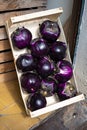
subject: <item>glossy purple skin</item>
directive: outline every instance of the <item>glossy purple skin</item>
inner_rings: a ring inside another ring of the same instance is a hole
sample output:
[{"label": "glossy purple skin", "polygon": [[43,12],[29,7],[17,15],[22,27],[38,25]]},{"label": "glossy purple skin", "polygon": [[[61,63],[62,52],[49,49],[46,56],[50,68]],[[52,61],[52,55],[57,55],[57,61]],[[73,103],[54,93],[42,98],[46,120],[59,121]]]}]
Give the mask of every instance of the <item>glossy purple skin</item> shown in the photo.
[{"label": "glossy purple skin", "polygon": [[45,20],[40,26],[40,32],[43,38],[50,42],[55,42],[60,35],[60,33],[61,31],[59,26],[57,22],[52,21],[48,20]]},{"label": "glossy purple skin", "polygon": [[[66,100],[66,99],[76,96],[77,92],[76,89],[72,86],[72,84],[68,83],[67,81],[66,83],[60,83],[60,84],[58,84],[58,90],[57,93],[60,99],[60,100]],[[70,88],[71,88],[71,91]],[[72,86],[72,87],[71,86]]]},{"label": "glossy purple skin", "polygon": [[36,59],[30,54],[27,53],[20,55],[16,61],[16,65],[19,71],[25,72],[34,70],[36,67]]},{"label": "glossy purple skin", "polygon": [[46,99],[42,94],[38,93],[35,93],[30,97],[29,98],[27,101],[27,107],[32,111],[38,110],[38,109],[46,107],[47,101],[46,103]]},{"label": "glossy purple skin", "polygon": [[71,79],[71,78],[73,74],[72,64],[70,62],[66,60],[61,60],[63,61],[59,61],[57,64],[57,67],[58,71],[55,75],[55,79],[59,81],[61,83],[63,83]]},{"label": "glossy purple skin", "polygon": [[65,43],[60,41],[57,41],[53,43],[50,48],[49,54],[53,61],[58,61],[64,59],[66,55],[66,50],[67,48]]},{"label": "glossy purple skin", "polygon": [[42,83],[42,89],[43,89],[53,94],[56,92],[57,92],[57,87],[58,89],[57,82],[52,78],[48,77],[47,79],[43,79],[41,85]]},{"label": "glossy purple skin", "polygon": [[27,74],[23,74],[21,77],[21,85],[24,90],[29,93],[34,93],[38,91],[41,86],[41,80],[37,74],[33,73],[25,73]]},{"label": "glossy purple skin", "polygon": [[58,84],[58,92],[57,93],[60,99],[61,100],[65,100],[70,98],[70,97],[66,92],[65,94],[66,83],[62,83]]},{"label": "glossy purple skin", "polygon": [[46,78],[51,75],[53,74],[54,70],[54,66],[53,62],[52,62],[47,58],[49,57],[43,57],[45,58],[41,58],[38,63],[37,71],[40,75],[42,78]]},{"label": "glossy purple skin", "polygon": [[40,58],[46,56],[48,53],[49,49],[47,44],[45,40],[41,38],[37,38],[31,41],[33,42],[30,43],[31,47],[31,51],[33,56]]},{"label": "glossy purple skin", "polygon": [[24,27],[20,27],[22,28],[17,28],[12,34],[11,36],[12,42],[14,46],[15,47],[19,49],[22,49],[27,47],[30,46],[30,43],[32,39],[32,35],[30,31]]}]

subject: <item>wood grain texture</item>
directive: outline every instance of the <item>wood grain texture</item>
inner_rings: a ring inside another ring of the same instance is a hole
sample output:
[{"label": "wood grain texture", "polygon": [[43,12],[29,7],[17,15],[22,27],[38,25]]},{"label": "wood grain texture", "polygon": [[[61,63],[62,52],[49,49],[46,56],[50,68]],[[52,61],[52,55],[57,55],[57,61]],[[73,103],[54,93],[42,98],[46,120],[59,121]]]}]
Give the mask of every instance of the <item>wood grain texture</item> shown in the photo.
[{"label": "wood grain texture", "polygon": [[1,74],[0,75],[0,83],[3,82],[11,81],[12,80],[17,79],[17,76],[15,71],[10,72]]},{"label": "wood grain texture", "polygon": [[[11,111],[7,110],[12,107],[14,107],[16,102],[20,103],[21,107],[23,104],[21,98],[20,92],[19,89],[18,82],[15,80],[10,82],[4,83],[0,83],[0,114],[7,114],[5,113],[12,114],[13,113],[14,115],[17,111],[17,113],[21,113],[23,109],[21,110],[22,109],[18,109],[16,111],[16,109],[10,113],[9,112]],[[16,93],[15,91],[16,89]],[[18,105],[17,109],[18,107],[19,107]],[[13,72],[12,73],[13,75]]]},{"label": "wood grain texture", "polygon": [[1,52],[0,55],[0,63],[13,60],[12,52],[10,51],[6,51],[8,52]]},{"label": "wood grain texture", "polygon": [[24,107],[20,93],[19,84],[18,86],[18,82],[17,80],[13,80],[9,82],[8,80],[8,82],[0,83],[0,130],[8,130],[6,129],[13,130],[27,130],[32,126],[35,124],[39,123],[42,119],[46,118],[48,114],[43,116],[41,116],[37,118],[30,118],[30,116],[27,116],[25,112]]},{"label": "wood grain texture", "polygon": [[14,63],[12,62],[8,62],[0,64],[0,73],[4,73],[9,72],[15,70]]},{"label": "wood grain texture", "polygon": [[18,9],[23,9],[35,7],[39,7],[46,6],[46,4],[47,0],[20,0],[22,1],[18,0],[0,0],[0,11],[5,11],[18,10],[16,9],[20,10]]},{"label": "wood grain texture", "polygon": [[10,17],[22,15],[31,13],[41,11],[46,9],[43,7],[41,7],[36,9],[31,10],[27,9],[28,10],[15,11],[3,13],[0,13],[0,20],[1,18],[0,22],[0,26],[4,26],[6,21],[9,19],[10,19]]},{"label": "wood grain texture", "polygon": [[[0,40],[2,40],[7,39],[7,35],[5,27],[1,27],[3,28],[0,28]],[[5,24],[4,22],[3,25]]]},{"label": "wood grain texture", "polygon": [[10,49],[10,45],[8,40],[1,40],[0,43],[0,51],[2,51]]}]

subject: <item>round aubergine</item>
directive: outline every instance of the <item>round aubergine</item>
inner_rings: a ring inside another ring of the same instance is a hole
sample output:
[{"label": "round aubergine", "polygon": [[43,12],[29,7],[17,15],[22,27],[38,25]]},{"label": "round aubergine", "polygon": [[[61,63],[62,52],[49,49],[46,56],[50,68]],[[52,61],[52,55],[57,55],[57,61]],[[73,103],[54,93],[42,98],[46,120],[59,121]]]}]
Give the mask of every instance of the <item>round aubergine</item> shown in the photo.
[{"label": "round aubergine", "polygon": [[62,60],[58,62],[56,66],[58,71],[59,72],[56,72],[54,77],[56,77],[54,78],[60,82],[60,83],[64,83],[71,79],[73,75],[73,70],[72,65],[69,61],[65,60]]},{"label": "round aubergine", "polygon": [[36,92],[40,89],[41,85],[41,80],[39,76],[35,73],[26,73],[22,75],[21,78],[21,86],[24,90],[25,91],[29,93],[35,93]]},{"label": "round aubergine", "polygon": [[49,54],[48,53],[49,49],[47,44],[45,40],[42,38],[35,38],[37,39],[33,39],[30,44],[31,46],[31,52],[34,57],[40,58],[45,56]]},{"label": "round aubergine", "polygon": [[57,62],[58,61],[63,60],[66,56],[66,52],[67,48],[65,43],[60,41],[57,41],[53,43],[50,48],[49,54],[52,60]]},{"label": "round aubergine", "polygon": [[24,27],[19,27],[21,28],[17,28],[11,35],[12,42],[14,47],[19,49],[23,49],[30,46],[30,43],[32,39],[32,35],[30,31],[29,29],[28,31],[28,29]]},{"label": "round aubergine", "polygon": [[59,38],[60,34],[61,31],[59,26],[58,23],[50,20],[45,20],[45,22],[44,20],[40,26],[40,33],[44,39],[45,39],[51,43],[54,42]]},{"label": "round aubergine", "polygon": [[30,96],[29,97],[27,101],[27,105],[28,109],[31,109],[29,110],[33,111],[46,107],[47,102],[46,99],[42,94],[38,93],[35,93]]},{"label": "round aubergine", "polygon": [[17,69],[22,72],[24,72],[31,71],[35,69],[37,65],[37,61],[32,55],[28,53],[23,53],[25,54],[22,54],[17,58],[16,63]]},{"label": "round aubergine", "polygon": [[37,71],[42,78],[46,78],[54,73],[54,66],[53,62],[50,61],[48,57],[44,57],[40,59],[38,63]]}]

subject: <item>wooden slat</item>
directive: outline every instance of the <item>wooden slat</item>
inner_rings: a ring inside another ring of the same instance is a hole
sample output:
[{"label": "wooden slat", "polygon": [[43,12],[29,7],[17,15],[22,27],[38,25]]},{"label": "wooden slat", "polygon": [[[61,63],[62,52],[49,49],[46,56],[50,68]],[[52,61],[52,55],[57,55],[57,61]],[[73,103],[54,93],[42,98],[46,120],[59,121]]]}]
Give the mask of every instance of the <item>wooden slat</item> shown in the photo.
[{"label": "wooden slat", "polygon": [[0,11],[4,11],[13,10],[19,9],[28,8],[37,7],[46,6],[46,4],[47,0],[20,0],[22,1],[18,0],[0,0]]},{"label": "wooden slat", "polygon": [[[51,9],[51,11],[50,10],[40,11],[39,12],[35,12],[30,14],[25,14],[26,15],[16,16],[16,17],[11,17],[9,22],[10,22],[10,24],[14,24],[20,22],[28,21],[28,20],[34,20],[34,19],[37,19],[41,17],[41,18],[44,18],[45,17],[45,18],[48,18],[52,20],[56,20],[63,13],[63,10],[61,6],[60,8]],[[56,15],[52,16],[53,13]],[[11,25],[9,25],[10,27]],[[47,14],[45,15],[45,14]],[[47,16],[46,16],[47,15]]]},{"label": "wooden slat", "polygon": [[3,28],[0,28],[0,40],[2,40],[7,39],[7,35],[5,27],[1,27]]},{"label": "wooden slat", "polygon": [[17,79],[17,76],[15,71],[10,72],[1,74],[0,75],[0,82],[3,82],[11,80]]},{"label": "wooden slat", "polygon": [[10,49],[10,45],[8,40],[1,40],[0,43],[0,51],[2,51]]},{"label": "wooden slat", "polygon": [[14,63],[12,62],[6,62],[8,63],[4,63],[0,64],[0,73],[3,73],[8,72],[14,70],[15,70]]},{"label": "wooden slat", "polygon": [[11,18],[9,17],[17,16],[25,14],[28,14],[34,12],[45,10],[44,6],[43,8],[34,9],[32,10],[27,10],[29,9],[22,11],[18,11],[12,12],[0,13],[0,20],[1,18],[0,22],[0,26],[4,26],[6,21],[7,20]]},{"label": "wooden slat", "polygon": [[0,63],[13,60],[12,52],[10,51],[6,52],[4,52],[0,53]]},{"label": "wooden slat", "polygon": [[[31,115],[31,117],[35,117],[35,114],[39,115],[42,114],[53,111],[54,110],[58,110],[56,109],[62,108],[66,106],[70,105],[74,103],[76,103],[80,101],[85,99],[83,94],[76,96],[67,100],[62,101],[55,104],[52,105],[54,106],[50,106],[50,104],[45,110],[45,107],[43,108],[39,111],[38,110],[30,113]],[[53,107],[53,108],[52,109],[52,107]],[[40,112],[41,112],[41,113],[40,114]]]}]

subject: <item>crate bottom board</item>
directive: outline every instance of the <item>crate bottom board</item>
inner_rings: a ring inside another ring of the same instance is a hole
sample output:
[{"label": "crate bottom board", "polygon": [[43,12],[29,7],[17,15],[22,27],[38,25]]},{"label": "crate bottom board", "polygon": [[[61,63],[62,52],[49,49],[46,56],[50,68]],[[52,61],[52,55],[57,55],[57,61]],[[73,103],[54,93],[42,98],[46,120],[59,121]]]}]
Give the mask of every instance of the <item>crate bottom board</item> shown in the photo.
[{"label": "crate bottom board", "polygon": [[46,113],[59,109],[72,104],[80,101],[85,99],[84,94],[80,94],[76,96],[66,100],[58,102],[58,100],[56,103],[49,105],[48,106],[38,110],[32,112],[28,110],[30,109],[27,109],[27,114],[31,114],[30,115],[32,118],[35,117],[39,116]]}]

